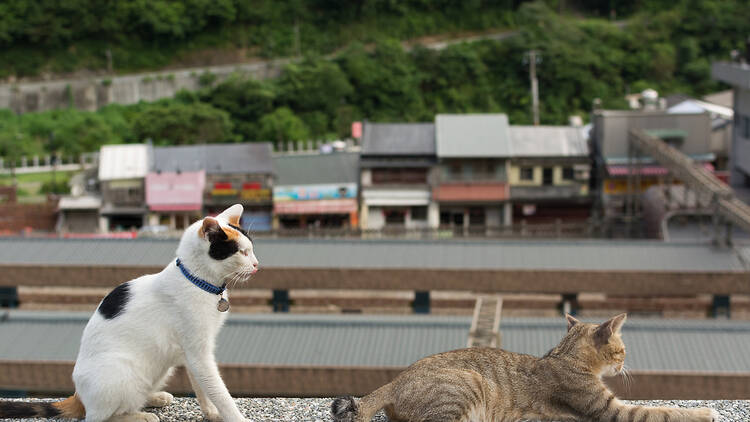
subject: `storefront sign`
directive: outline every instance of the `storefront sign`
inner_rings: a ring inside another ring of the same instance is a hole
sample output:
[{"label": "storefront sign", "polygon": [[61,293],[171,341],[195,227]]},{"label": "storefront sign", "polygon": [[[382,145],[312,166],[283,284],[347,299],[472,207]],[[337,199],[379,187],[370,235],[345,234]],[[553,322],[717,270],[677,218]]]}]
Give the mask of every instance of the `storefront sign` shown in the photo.
[{"label": "storefront sign", "polygon": [[333,199],[356,198],[357,194],[357,187],[356,183],[350,183],[346,184],[331,184],[309,185],[287,186],[278,186],[274,188],[274,201],[293,201],[312,200]]}]

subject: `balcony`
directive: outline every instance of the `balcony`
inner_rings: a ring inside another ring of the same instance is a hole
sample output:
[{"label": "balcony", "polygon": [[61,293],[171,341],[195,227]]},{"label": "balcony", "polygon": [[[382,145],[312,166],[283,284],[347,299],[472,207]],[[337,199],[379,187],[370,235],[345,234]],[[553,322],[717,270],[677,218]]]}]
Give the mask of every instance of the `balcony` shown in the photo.
[{"label": "balcony", "polygon": [[736,86],[742,87],[746,89],[750,88],[750,65],[741,63],[719,62],[712,63],[712,77],[717,80]]},{"label": "balcony", "polygon": [[501,201],[509,199],[509,187],[507,183],[503,182],[475,182],[471,183],[451,182],[449,183],[442,183],[433,189],[433,199],[442,202],[476,202]]},{"label": "balcony", "polygon": [[588,196],[588,187],[577,184],[570,185],[548,186],[511,186],[510,191],[510,197],[514,200],[546,200],[569,199],[576,199]]}]

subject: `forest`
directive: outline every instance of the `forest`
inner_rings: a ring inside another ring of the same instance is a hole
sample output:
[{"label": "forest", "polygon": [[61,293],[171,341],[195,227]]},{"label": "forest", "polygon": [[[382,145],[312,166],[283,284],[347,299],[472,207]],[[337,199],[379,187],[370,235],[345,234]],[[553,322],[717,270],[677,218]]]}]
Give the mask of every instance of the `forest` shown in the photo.
[{"label": "forest", "polygon": [[[710,78],[711,60],[728,59],[731,49],[742,49],[750,32],[750,0],[606,1],[470,1],[386,0],[285,2],[224,0],[62,2],[21,0],[0,3],[0,75],[32,75],[35,67],[61,71],[107,66],[102,54],[92,59],[95,48],[110,48],[117,71],[160,67],[189,49],[224,48],[227,38],[265,57],[301,55],[275,79],[259,81],[238,75],[220,83],[210,81],[198,92],[182,92],[172,99],[129,106],[111,105],[94,112],[65,109],[20,115],[0,109],[0,155],[9,158],[53,152],[68,155],[95,150],[104,143],[141,142],[150,138],[155,144],[330,139],[347,136],[352,121],[431,121],[436,113],[507,112],[512,124],[531,123],[528,65],[528,51],[537,50],[541,124],[566,124],[569,115],[577,114],[587,119],[595,97],[607,108],[625,108],[624,95],[652,87],[664,95],[679,93],[698,96],[725,88]],[[436,52],[419,46],[406,51],[400,41],[427,34],[504,27],[519,34],[504,40],[458,44]],[[117,65],[122,54],[140,54],[144,62],[130,61],[127,68]]]}]

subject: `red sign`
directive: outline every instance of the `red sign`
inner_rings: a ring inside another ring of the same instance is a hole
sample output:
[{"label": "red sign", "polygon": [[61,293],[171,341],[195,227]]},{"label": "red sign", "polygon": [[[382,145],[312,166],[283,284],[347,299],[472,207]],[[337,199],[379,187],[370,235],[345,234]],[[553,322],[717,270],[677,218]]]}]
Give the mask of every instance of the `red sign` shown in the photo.
[{"label": "red sign", "polygon": [[261,183],[255,182],[253,183],[243,183],[242,188],[242,190],[257,190],[261,189]]},{"label": "red sign", "polygon": [[352,134],[352,138],[358,139],[362,137],[362,122],[353,122],[351,128]]},{"label": "red sign", "polygon": [[225,189],[232,189],[232,184],[229,182],[215,182],[214,185],[214,189],[222,190]]}]

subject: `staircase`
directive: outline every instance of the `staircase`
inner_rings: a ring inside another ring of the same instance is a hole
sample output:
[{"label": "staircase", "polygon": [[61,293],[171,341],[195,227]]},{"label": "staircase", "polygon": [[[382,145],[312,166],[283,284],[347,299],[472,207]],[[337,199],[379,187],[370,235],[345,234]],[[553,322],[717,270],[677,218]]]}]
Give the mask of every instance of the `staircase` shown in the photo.
[{"label": "staircase", "polygon": [[484,295],[477,298],[475,305],[470,332],[468,338],[467,347],[488,347],[499,348],[501,345],[500,325],[502,306],[502,297],[498,295]]},{"label": "staircase", "polygon": [[632,129],[629,134],[631,144],[636,148],[648,154],[671,172],[674,176],[699,195],[699,202],[706,202],[711,203],[717,213],[727,221],[750,233],[750,207],[735,196],[731,188],[720,181],[713,174],[681,152],[670,146],[660,139],[650,135],[640,129]]}]

